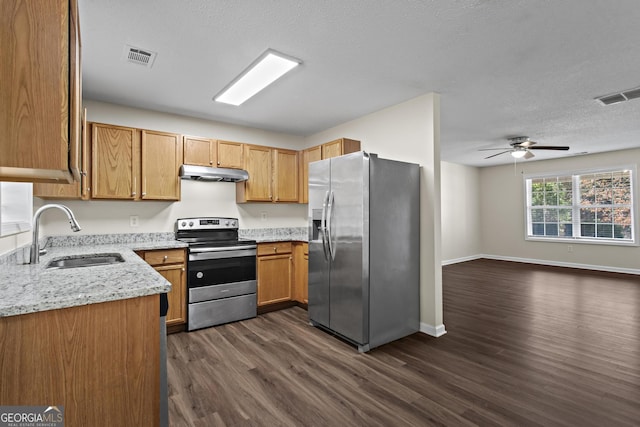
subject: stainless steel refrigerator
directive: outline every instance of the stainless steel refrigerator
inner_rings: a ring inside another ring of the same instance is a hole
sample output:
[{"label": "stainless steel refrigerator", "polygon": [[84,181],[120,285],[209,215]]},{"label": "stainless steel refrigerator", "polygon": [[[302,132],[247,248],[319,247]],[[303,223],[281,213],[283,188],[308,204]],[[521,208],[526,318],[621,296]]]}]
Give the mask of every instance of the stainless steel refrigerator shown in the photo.
[{"label": "stainless steel refrigerator", "polygon": [[309,165],[309,278],[308,312],[311,324],[327,330],[358,346],[358,351],[362,352],[419,331],[420,223],[419,165],[378,158],[376,154],[356,153],[314,162]]}]

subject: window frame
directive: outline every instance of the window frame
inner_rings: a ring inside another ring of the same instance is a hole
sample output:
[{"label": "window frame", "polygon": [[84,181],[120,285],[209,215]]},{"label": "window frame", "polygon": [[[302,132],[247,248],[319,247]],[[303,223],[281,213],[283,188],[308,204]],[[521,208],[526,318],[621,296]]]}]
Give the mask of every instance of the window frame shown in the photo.
[{"label": "window frame", "polygon": [[[640,246],[638,223],[638,213],[640,202],[638,196],[637,173],[637,165],[624,165],[585,169],[523,174],[524,204],[524,236],[526,241],[570,243],[571,244],[578,243],[602,245],[629,246]],[[576,232],[580,229],[580,199],[579,176],[602,173],[618,172],[627,170],[631,171],[631,212],[632,240],[625,240],[612,238],[584,237],[576,236]],[[572,204],[566,207],[572,210],[572,236],[536,236],[529,234],[532,228],[531,215],[531,193],[527,184],[528,180],[553,177],[571,177],[572,187]]]}]

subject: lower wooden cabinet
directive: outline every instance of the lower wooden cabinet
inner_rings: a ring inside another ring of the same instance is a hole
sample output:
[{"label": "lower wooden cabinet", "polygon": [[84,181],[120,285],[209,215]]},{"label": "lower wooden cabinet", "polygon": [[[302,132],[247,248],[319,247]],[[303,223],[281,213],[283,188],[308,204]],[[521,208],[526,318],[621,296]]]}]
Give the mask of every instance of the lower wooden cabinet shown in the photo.
[{"label": "lower wooden cabinet", "polygon": [[169,306],[166,321],[168,332],[180,331],[183,325],[186,325],[187,317],[186,272],[186,254],[185,249],[164,249],[160,250],[138,251],[139,255],[168,281],[172,284],[172,289],[167,295]]},{"label": "lower wooden cabinet", "polygon": [[273,243],[259,243],[257,249],[257,300],[258,306],[288,301],[291,301],[292,265],[292,246],[291,242],[277,242]]},{"label": "lower wooden cabinet", "polygon": [[[159,295],[139,297],[0,318],[0,341],[2,348],[0,355],[0,406],[33,405],[64,405],[64,426],[127,426],[152,427],[160,425],[160,354]],[[35,425],[40,423],[9,423],[9,425]]]},{"label": "lower wooden cabinet", "polygon": [[308,243],[300,242],[293,242],[293,254],[294,276],[292,287],[292,299],[300,303],[308,304]]}]

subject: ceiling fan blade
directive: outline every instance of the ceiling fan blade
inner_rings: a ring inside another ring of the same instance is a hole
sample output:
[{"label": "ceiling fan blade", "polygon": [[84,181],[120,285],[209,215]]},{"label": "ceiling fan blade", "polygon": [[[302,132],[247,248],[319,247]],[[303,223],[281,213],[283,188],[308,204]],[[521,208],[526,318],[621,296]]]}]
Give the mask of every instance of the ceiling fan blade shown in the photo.
[{"label": "ceiling fan blade", "polygon": [[553,150],[560,150],[565,151],[570,149],[570,147],[568,146],[531,146],[533,147],[528,147],[528,149],[534,149]]},{"label": "ceiling fan blade", "polygon": [[522,147],[530,147],[536,144],[537,144],[537,142],[529,140],[527,140],[519,144],[518,145]]},{"label": "ceiling fan blade", "polygon": [[492,148],[478,149],[478,151],[489,151],[506,150],[511,150],[511,148],[509,147],[504,147],[502,148]]},{"label": "ceiling fan blade", "polygon": [[492,156],[485,157],[485,159],[487,159],[498,156],[499,155],[506,153],[511,152],[511,150],[506,150],[508,151],[503,151],[499,153],[491,155]]},{"label": "ceiling fan blade", "polygon": [[532,152],[531,153],[528,149],[523,157],[523,159],[527,160],[528,159],[535,157],[535,156]]}]

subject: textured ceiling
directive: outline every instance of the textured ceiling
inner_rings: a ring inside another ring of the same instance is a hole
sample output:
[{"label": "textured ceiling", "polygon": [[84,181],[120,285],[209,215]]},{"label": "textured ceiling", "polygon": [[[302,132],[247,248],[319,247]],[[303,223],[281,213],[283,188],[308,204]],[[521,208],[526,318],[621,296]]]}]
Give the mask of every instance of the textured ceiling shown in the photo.
[{"label": "textured ceiling", "polygon": [[[79,0],[83,54],[83,89],[86,98],[306,136],[428,92],[441,93],[441,159],[479,167],[512,162],[507,154],[485,161],[488,154],[477,149],[507,146],[507,137],[525,135],[543,145],[570,145],[570,152],[535,152],[537,159],[640,147],[640,99],[603,108],[592,98],[640,86],[640,3],[636,0],[565,0],[561,1],[507,0],[461,1],[429,0],[183,0]],[[303,65],[238,108],[213,102],[211,98],[268,47],[301,59]],[[151,70],[122,60],[125,43],[159,53]]]}]

